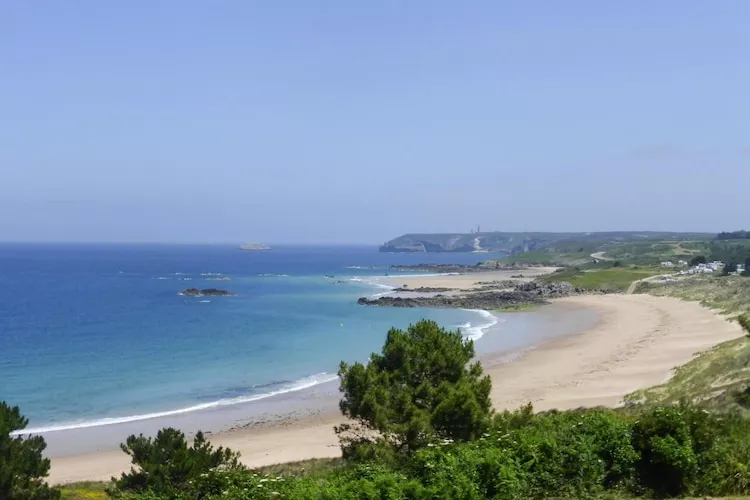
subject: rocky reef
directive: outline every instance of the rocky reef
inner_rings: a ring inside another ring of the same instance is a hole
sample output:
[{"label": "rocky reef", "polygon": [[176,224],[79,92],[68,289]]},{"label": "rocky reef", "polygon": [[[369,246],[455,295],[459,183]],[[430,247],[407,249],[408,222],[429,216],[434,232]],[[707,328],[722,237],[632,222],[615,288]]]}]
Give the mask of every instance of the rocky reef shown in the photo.
[{"label": "rocky reef", "polygon": [[213,288],[202,289],[194,288],[189,288],[179,293],[178,295],[199,297],[204,296],[229,296],[233,295],[231,291]]},{"label": "rocky reef", "polygon": [[541,283],[529,282],[531,283],[514,283],[511,290],[486,291],[461,295],[439,295],[427,297],[402,297],[384,296],[374,299],[363,297],[358,300],[358,304],[372,306],[406,307],[449,308],[482,309],[502,309],[511,306],[539,305],[547,303],[549,299],[559,298],[588,293],[586,290],[573,287],[569,282]]}]

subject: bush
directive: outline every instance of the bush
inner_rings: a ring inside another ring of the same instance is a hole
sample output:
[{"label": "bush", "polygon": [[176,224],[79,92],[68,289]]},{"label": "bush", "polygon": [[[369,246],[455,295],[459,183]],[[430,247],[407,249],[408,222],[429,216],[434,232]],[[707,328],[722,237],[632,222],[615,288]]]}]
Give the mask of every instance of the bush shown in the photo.
[{"label": "bush", "polygon": [[727,276],[731,273],[735,273],[737,270],[737,264],[733,262],[730,262],[725,265],[722,270],[722,274],[723,276]]},{"label": "bush", "polygon": [[700,410],[684,407],[665,407],[656,409],[642,416],[635,425],[633,431],[633,442],[640,456],[637,464],[641,486],[643,490],[652,492],[661,497],[670,496],[687,495],[695,489],[698,472],[698,456],[711,449],[716,437],[715,430],[707,424],[710,418]]},{"label": "bush", "polygon": [[746,334],[746,336],[750,337],[750,315],[746,314],[742,315],[737,318],[738,322]]},{"label": "bush", "polygon": [[148,492],[167,497],[171,497],[190,490],[191,483],[203,474],[216,469],[233,470],[241,468],[238,461],[239,454],[221,447],[214,449],[200,431],[195,435],[192,446],[188,446],[184,433],[172,428],[166,428],[159,431],[155,438],[131,435],[127,439],[125,444],[121,444],[121,449],[131,457],[132,462],[138,468],[131,468],[130,472],[122,474],[119,479],[113,478],[116,493],[129,492],[141,493]]},{"label": "bush", "polygon": [[50,461],[42,456],[46,446],[44,439],[40,436],[30,437],[16,436],[12,433],[25,429],[29,420],[22,416],[18,407],[11,407],[4,402],[0,402],[0,499],[7,500],[48,500],[60,498],[60,492],[48,486],[43,479],[49,474]]},{"label": "bush", "polygon": [[[407,331],[393,329],[389,331],[381,354],[373,353],[367,365],[342,363],[339,372],[343,396],[340,407],[344,415],[357,421],[357,426],[346,425],[338,428],[345,454],[354,454],[349,448],[375,443],[388,443],[399,452],[410,453],[437,439],[444,438],[465,441],[478,437],[487,427],[491,413],[490,391],[491,383],[478,362],[471,363],[474,356],[473,342],[464,339],[459,331],[449,332],[439,327],[436,322],[424,320],[408,327]],[[351,436],[353,430],[359,432]]]}]

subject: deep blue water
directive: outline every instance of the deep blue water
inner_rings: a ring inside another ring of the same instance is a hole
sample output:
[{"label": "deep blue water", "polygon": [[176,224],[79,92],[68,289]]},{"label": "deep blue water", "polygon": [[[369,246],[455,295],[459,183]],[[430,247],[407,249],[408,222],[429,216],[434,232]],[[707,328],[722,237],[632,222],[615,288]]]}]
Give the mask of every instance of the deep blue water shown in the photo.
[{"label": "deep blue water", "polygon": [[[135,416],[184,410],[257,398],[332,379],[340,360],[362,360],[381,346],[389,326],[403,327],[425,316],[446,326],[479,325],[486,320],[471,311],[369,308],[356,305],[356,298],[382,292],[371,282],[392,264],[439,263],[475,263],[479,257],[471,254],[384,254],[371,247],[280,247],[261,252],[246,252],[227,246],[131,245],[0,245],[0,400],[19,405],[34,429],[86,425],[102,419],[127,420]],[[237,294],[231,297],[184,297],[177,293],[192,286],[226,288]],[[227,276],[231,281],[211,280]]]}]

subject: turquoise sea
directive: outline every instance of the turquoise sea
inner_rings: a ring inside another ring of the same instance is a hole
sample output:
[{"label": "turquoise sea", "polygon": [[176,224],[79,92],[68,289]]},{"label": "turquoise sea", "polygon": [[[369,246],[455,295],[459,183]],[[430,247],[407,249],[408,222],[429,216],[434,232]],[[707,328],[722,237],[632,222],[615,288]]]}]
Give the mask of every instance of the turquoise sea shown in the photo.
[{"label": "turquoise sea", "polygon": [[[425,316],[476,338],[497,319],[474,311],[371,308],[356,305],[357,298],[388,292],[377,279],[390,272],[392,264],[441,263],[470,263],[498,256],[463,254],[384,254],[371,247],[276,247],[268,251],[242,251],[235,247],[215,245],[42,245],[0,244],[0,399],[19,406],[30,419],[30,432],[80,429],[189,413],[208,408],[228,407],[306,389],[333,380],[340,361],[366,360],[370,352],[380,349],[390,326],[403,327]],[[188,287],[229,289],[234,297],[186,297],[178,293]]]}]

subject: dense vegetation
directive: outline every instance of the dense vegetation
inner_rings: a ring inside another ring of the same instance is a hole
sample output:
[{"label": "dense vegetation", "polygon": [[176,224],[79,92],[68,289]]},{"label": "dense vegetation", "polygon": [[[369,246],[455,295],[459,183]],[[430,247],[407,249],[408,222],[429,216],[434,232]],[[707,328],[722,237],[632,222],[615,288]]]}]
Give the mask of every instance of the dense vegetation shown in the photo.
[{"label": "dense vegetation", "polygon": [[274,476],[256,472],[211,470],[194,477],[179,494],[167,497],[156,494],[139,494],[129,498],[144,500],[161,498],[250,500],[279,498],[296,499],[435,499],[590,498],[604,495],[662,497],[690,495],[715,495],[742,494],[750,490],[750,421],[733,415],[715,415],[691,406],[679,405],[634,412],[599,409],[534,414],[530,407],[495,416],[488,430],[477,438],[466,442],[440,441],[394,460],[356,459],[318,475]]},{"label": "dense vegetation", "polygon": [[720,240],[743,239],[750,239],[750,231],[740,230],[741,231],[727,232],[722,232],[718,234],[717,239]]},{"label": "dense vegetation", "polygon": [[710,256],[711,260],[720,261],[729,264],[742,264],[750,260],[750,240],[743,241],[731,240],[712,243],[710,247]]},{"label": "dense vegetation", "polygon": [[123,473],[119,479],[114,480],[114,492],[150,492],[162,498],[171,498],[191,488],[191,481],[212,470],[235,470],[241,468],[239,464],[239,454],[223,448],[214,449],[206,440],[202,432],[198,432],[194,438],[192,446],[188,446],[184,433],[172,428],[166,428],[159,431],[155,438],[131,435],[120,448],[129,455],[134,466],[128,473]]}]

